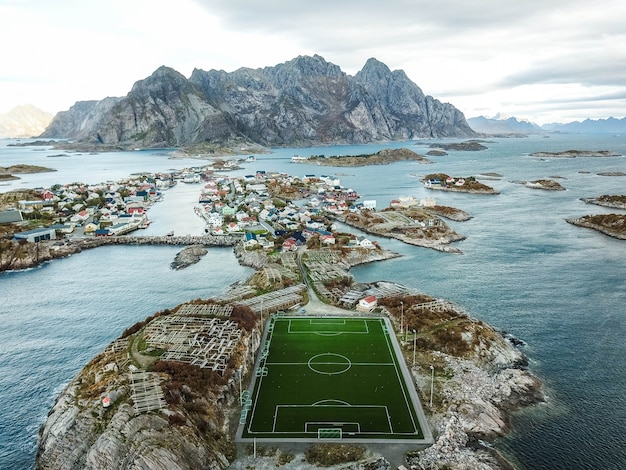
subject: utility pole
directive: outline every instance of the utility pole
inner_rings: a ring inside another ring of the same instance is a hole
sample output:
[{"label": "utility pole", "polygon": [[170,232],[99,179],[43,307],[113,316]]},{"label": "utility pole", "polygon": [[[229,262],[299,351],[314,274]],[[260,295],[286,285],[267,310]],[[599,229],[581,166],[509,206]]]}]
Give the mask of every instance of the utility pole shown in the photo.
[{"label": "utility pole", "polygon": [[415,366],[416,358],[416,331],[414,328],[413,333],[414,337],[413,346],[413,366]]},{"label": "utility pole", "polygon": [[431,382],[430,401],[430,408],[432,409],[433,394],[434,386],[434,369],[433,365],[430,365],[431,373]]},{"label": "utility pole", "polygon": [[243,366],[240,366],[239,369],[239,385],[240,405],[244,406],[243,405],[242,386],[242,378],[243,380],[242,372]]},{"label": "utility pole", "polygon": [[[403,302],[399,302],[401,303],[401,324],[400,333],[402,336],[403,330]],[[406,338],[405,339],[406,341]]]}]

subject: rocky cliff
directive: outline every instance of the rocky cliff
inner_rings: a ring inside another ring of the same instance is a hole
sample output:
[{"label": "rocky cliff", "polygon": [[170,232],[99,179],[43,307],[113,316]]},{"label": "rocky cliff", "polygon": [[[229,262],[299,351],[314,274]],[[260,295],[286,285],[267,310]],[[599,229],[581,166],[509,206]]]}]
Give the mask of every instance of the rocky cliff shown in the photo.
[{"label": "rocky cliff", "polygon": [[337,66],[317,55],[299,57],[276,66],[259,69],[242,68],[232,72],[194,70],[189,79],[169,67],[161,67],[148,78],[137,82],[124,98],[108,98],[100,102],[79,102],[64,113],[59,113],[45,132],[44,137],[70,138],[84,142],[131,147],[186,146],[213,144],[232,147],[242,143],[266,146],[310,146],[326,144],[357,143],[430,137],[466,137],[475,135],[461,112],[451,105],[427,96],[401,71],[393,71],[375,59],[370,59],[354,77],[346,74]]}]

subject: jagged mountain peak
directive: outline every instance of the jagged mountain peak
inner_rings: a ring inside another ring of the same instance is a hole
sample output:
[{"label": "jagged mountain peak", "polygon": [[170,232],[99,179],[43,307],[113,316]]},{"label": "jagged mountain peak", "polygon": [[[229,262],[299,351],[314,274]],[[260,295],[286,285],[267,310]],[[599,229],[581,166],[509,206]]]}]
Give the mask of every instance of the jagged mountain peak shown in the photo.
[{"label": "jagged mountain peak", "polygon": [[174,69],[163,65],[158,68],[147,78],[137,81],[133,86],[130,93],[136,92],[138,90],[145,87],[177,86],[188,86],[189,82],[186,77]]},{"label": "jagged mountain peak", "polygon": [[378,76],[387,76],[392,73],[390,69],[387,65],[380,61],[375,58],[369,58],[359,73],[363,75],[374,74]]},{"label": "jagged mountain peak", "polygon": [[207,142],[227,145],[237,140],[270,147],[357,143],[430,137],[467,137],[476,135],[468,126],[462,113],[452,106],[425,95],[401,70],[392,71],[383,63],[373,58],[369,59],[361,71],[352,77],[319,55],[301,56],[275,66],[256,69],[242,68],[230,73],[224,71],[195,69],[189,79],[170,67],[161,66],[148,77],[135,83],[127,96],[107,107],[89,106],[90,120],[65,118],[65,123],[83,123],[80,132],[64,127],[62,132],[87,141],[135,147],[160,146],[184,146]]},{"label": "jagged mountain peak", "polygon": [[[312,56],[299,56],[294,59],[283,64],[284,66],[298,71],[304,75],[324,75],[335,76],[344,75],[340,68],[340,67],[327,61],[322,57],[316,54]],[[277,68],[282,66],[278,65]]]}]

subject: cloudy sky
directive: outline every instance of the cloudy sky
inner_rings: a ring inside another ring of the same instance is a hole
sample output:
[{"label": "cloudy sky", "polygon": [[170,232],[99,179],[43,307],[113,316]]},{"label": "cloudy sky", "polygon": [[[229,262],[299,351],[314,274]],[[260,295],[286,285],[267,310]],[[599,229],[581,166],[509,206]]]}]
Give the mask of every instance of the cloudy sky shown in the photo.
[{"label": "cloudy sky", "polygon": [[427,94],[456,106],[469,118],[480,115],[493,116],[498,112],[539,123],[626,116],[626,2],[619,0],[265,0],[0,0],[0,114],[26,102],[53,113],[67,109],[77,101],[125,95],[136,81],[148,76],[161,65],[171,66],[188,77],[194,68],[232,71],[238,68],[272,66],[302,55],[319,54],[352,76],[373,56],[393,69],[401,69]]}]

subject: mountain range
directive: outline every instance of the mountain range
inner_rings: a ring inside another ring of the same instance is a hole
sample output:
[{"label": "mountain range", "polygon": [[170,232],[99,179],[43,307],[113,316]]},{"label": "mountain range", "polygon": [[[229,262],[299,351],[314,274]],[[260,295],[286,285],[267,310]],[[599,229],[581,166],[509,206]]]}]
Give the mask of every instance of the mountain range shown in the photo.
[{"label": "mountain range", "polygon": [[605,119],[577,121],[566,123],[555,123],[545,124],[540,126],[534,123],[512,117],[507,117],[499,114],[492,118],[488,118],[483,116],[468,118],[467,122],[473,130],[481,134],[498,135],[527,134],[534,134],[544,132],[577,133],[611,133],[615,134],[626,133],[626,118],[618,119],[612,117]]},{"label": "mountain range", "polygon": [[118,146],[126,148],[171,147],[185,147],[203,145],[218,145],[231,148],[251,144],[267,147],[365,143],[419,138],[472,137],[477,135],[469,126],[462,112],[452,105],[428,96],[400,70],[391,71],[385,64],[373,58],[368,60],[362,69],[352,77],[320,56],[302,56],[275,66],[256,69],[242,68],[230,73],[216,70],[204,71],[196,68],[188,79],[172,68],[162,66],[147,78],[137,81],[125,97],[107,98],[100,101],[79,101],[67,111],[58,113],[41,137],[71,139],[78,142]]},{"label": "mountain range", "polygon": [[468,123],[473,130],[479,133],[496,135],[499,134],[529,134],[536,133],[541,131],[541,127],[528,121],[520,120],[514,117],[507,117],[499,114],[492,118],[487,118],[483,116],[475,117],[467,119]]}]

